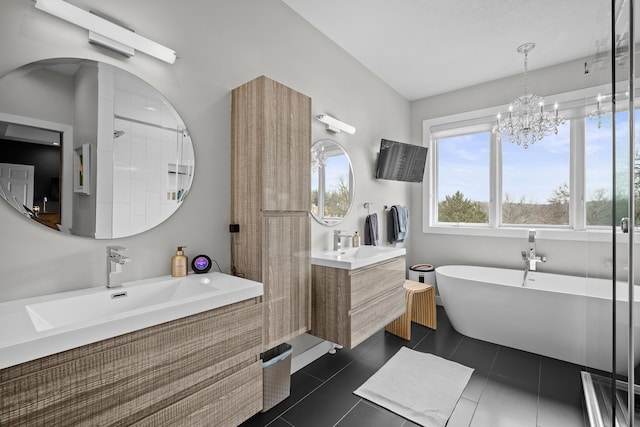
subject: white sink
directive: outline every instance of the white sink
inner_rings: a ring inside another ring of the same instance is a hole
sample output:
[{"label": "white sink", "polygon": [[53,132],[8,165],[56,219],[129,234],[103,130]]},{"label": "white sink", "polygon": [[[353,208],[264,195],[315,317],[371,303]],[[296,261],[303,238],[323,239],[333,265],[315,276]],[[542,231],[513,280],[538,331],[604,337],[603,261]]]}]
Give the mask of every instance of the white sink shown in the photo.
[{"label": "white sink", "polygon": [[160,305],[169,305],[176,302],[183,302],[195,297],[204,297],[222,289],[211,285],[212,278],[192,275],[182,278],[169,278],[144,284],[130,285],[120,288],[105,289],[101,292],[71,296],[26,305],[27,311],[36,330],[39,331],[62,327],[76,323],[87,323],[97,319],[156,308]]},{"label": "white sink", "polygon": [[312,253],[311,258],[311,264],[316,265],[351,270],[359,268],[390,259],[406,255],[406,248],[401,248],[378,246],[367,246],[369,245],[355,248],[349,248],[338,251],[325,251]]},{"label": "white sink", "polygon": [[20,363],[102,340],[259,296],[263,295],[263,288],[261,283],[215,272],[200,275],[192,274],[182,278],[167,276],[124,283],[122,287],[109,289],[104,286],[4,302],[0,302],[0,369]]}]

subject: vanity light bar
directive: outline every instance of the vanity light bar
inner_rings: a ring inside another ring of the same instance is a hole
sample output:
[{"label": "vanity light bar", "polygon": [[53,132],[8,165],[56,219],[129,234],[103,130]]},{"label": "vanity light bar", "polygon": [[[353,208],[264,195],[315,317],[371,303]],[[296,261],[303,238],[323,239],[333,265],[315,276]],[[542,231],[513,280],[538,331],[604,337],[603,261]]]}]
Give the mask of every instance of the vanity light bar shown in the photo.
[{"label": "vanity light bar", "polygon": [[321,122],[326,124],[329,131],[336,133],[342,131],[350,134],[354,134],[356,132],[356,128],[326,114],[321,114],[315,117]]},{"label": "vanity light bar", "polygon": [[68,3],[62,0],[33,0],[36,8],[80,27],[107,38],[115,42],[155,57],[170,64],[174,63],[177,57],[176,52],[158,43],[139,35],[132,31],[91,13]]}]

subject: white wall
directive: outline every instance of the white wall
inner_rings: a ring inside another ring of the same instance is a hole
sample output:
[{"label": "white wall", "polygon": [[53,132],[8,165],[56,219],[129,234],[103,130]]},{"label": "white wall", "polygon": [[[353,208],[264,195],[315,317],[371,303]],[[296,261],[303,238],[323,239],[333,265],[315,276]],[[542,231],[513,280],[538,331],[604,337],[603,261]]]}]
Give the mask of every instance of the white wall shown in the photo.
[{"label": "white wall", "polygon": [[[178,212],[158,227],[136,236],[113,241],[88,239],[64,235],[32,223],[7,206],[0,206],[0,278],[0,300],[4,300],[106,284],[105,249],[110,243],[125,246],[132,261],[124,267],[123,280],[170,274],[169,261],[177,245],[187,245],[189,256],[204,252],[217,260],[226,272],[229,268],[230,246],[228,232],[230,205],[230,90],[260,75],[266,75],[311,97],[314,115],[325,111],[357,127],[356,135],[337,135],[335,139],[345,147],[354,164],[356,179],[356,204],[340,228],[350,231],[362,230],[365,213],[363,202],[375,202],[374,209],[381,214],[384,205],[409,204],[411,185],[373,180],[375,157],[381,137],[407,142],[410,135],[410,104],[278,0],[194,1],[113,0],[106,2],[95,0],[73,0],[69,2],[86,9],[94,9],[120,20],[140,33],[176,50],[181,58],[172,66],[142,54],[128,60],[87,44],[87,32],[35,9],[32,2],[21,0],[3,0],[0,7],[0,75],[33,61],[58,57],[81,57],[103,61],[123,68],[147,81],[167,98],[185,121],[192,137],[196,158],[195,178],[190,194]],[[313,246],[322,249],[328,246],[331,229],[314,224],[312,228]],[[328,137],[322,124],[313,121],[313,140]]]},{"label": "white wall", "polygon": [[[450,235],[417,232],[422,229],[423,199],[422,188],[414,188],[411,194],[413,212],[411,224],[413,231],[409,242],[408,265],[426,262],[434,265],[461,264],[482,265],[522,269],[521,251],[527,249],[527,232],[523,230],[521,238],[506,238]],[[522,74],[511,77],[415,101],[411,105],[411,143],[418,144],[423,142],[423,121],[435,118],[507,104],[522,93]],[[607,263],[612,261],[611,244],[585,241],[566,241],[537,239],[537,251],[549,260],[539,268],[543,271],[582,275],[587,274],[599,277],[607,277],[612,272]],[[577,60],[529,73],[529,91],[540,96],[552,95],[610,83],[610,70],[593,68],[589,74],[584,73],[585,60]],[[626,263],[627,251],[621,246],[618,252],[619,265]],[[544,179],[544,171],[526,171],[533,180]]]},{"label": "white wall", "polygon": [[[98,142],[96,138],[98,131],[98,96],[99,84],[97,71],[96,67],[83,65],[74,75],[74,134],[73,149],[75,150],[89,143],[90,151],[90,159],[84,159],[86,165],[97,165],[97,154]],[[96,229],[96,167],[89,167],[89,174],[84,173],[89,179],[89,194],[77,193],[72,194],[73,215],[71,233],[77,236],[93,237]],[[72,141],[66,141],[67,145]]]}]

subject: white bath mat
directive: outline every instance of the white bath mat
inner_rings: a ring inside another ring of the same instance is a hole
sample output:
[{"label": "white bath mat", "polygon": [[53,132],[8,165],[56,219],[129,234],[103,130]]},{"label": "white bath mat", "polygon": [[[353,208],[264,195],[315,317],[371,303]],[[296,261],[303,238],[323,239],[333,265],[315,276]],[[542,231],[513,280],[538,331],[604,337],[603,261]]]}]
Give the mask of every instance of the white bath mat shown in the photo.
[{"label": "white bath mat", "polygon": [[473,369],[428,353],[422,353],[403,347],[381,368],[353,393],[391,411],[422,426],[433,427],[444,427],[472,374]]}]

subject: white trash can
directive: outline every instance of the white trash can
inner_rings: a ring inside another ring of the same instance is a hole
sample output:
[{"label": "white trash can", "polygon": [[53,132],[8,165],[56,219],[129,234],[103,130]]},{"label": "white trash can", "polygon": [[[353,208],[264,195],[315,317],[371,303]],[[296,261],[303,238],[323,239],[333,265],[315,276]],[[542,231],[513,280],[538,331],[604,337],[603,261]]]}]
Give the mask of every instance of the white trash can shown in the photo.
[{"label": "white trash can", "polygon": [[409,272],[409,278],[410,280],[422,283],[430,284],[434,286],[436,295],[436,303],[441,306],[439,294],[437,286],[436,281],[435,269],[433,265],[429,264],[417,264],[410,267]]}]

